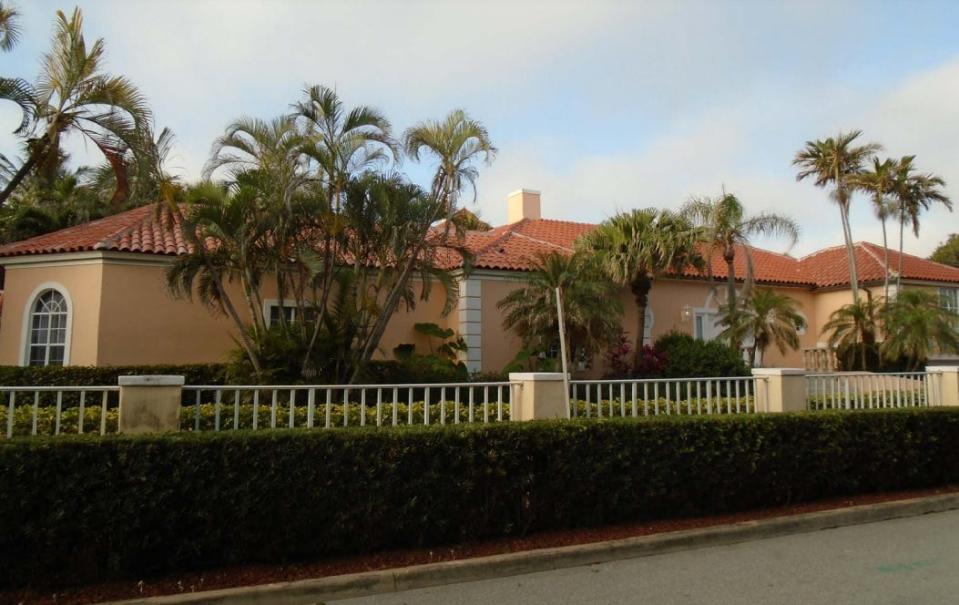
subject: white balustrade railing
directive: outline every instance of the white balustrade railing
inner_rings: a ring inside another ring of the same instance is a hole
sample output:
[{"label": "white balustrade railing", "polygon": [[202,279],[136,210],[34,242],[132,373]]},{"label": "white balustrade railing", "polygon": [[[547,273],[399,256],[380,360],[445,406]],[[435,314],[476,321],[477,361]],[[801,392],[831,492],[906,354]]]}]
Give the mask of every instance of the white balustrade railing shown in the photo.
[{"label": "white balustrade railing", "polygon": [[510,407],[519,385],[508,382],[477,382],[473,383],[342,385],[184,386],[181,428],[195,431],[307,427],[419,425],[499,422],[509,419]]},{"label": "white balustrade railing", "polygon": [[666,414],[730,414],[755,412],[755,377],[734,377],[657,379],[590,380],[574,380],[570,382],[570,417],[633,417]]},{"label": "white balustrade railing", "polygon": [[96,433],[102,435],[117,431],[118,386],[0,386],[0,424],[4,429],[7,438],[25,435],[50,435]]},{"label": "white balustrade railing", "polygon": [[918,371],[913,372],[879,373],[833,373],[811,374],[806,376],[808,408],[812,410],[837,410],[924,407],[939,404],[938,382],[933,374]]}]

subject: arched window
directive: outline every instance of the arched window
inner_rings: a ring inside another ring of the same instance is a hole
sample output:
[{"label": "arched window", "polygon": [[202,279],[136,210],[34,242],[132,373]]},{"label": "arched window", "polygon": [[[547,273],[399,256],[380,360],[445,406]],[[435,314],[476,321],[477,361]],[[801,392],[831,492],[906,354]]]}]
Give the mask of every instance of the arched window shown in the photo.
[{"label": "arched window", "polygon": [[27,364],[33,366],[61,366],[66,362],[69,310],[67,301],[61,293],[53,289],[45,289],[37,296],[30,312],[28,341],[26,354]]}]

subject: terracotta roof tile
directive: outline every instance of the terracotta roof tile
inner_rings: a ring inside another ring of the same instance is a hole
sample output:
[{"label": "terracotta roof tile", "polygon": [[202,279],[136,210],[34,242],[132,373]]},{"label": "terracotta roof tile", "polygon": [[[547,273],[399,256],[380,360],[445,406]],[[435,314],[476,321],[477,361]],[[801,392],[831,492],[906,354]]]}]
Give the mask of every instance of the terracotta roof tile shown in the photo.
[{"label": "terracotta roof tile", "polygon": [[179,221],[169,212],[158,212],[155,206],[144,206],[108,217],[6,245],[0,247],[0,257],[4,257],[103,250],[166,255],[184,254],[190,250],[185,242]]},{"label": "terracotta roof tile", "polygon": [[[849,283],[848,255],[845,246],[836,246],[815,252],[804,257],[799,261],[804,273],[819,287],[841,286]],[[926,281],[959,282],[959,268],[949,266],[908,254],[902,254],[902,279]],[[857,242],[854,247],[857,276],[860,282],[880,282],[885,279],[883,247],[867,242]],[[899,265],[899,251],[890,249],[889,254],[889,273],[891,278],[895,278]]]},{"label": "terracotta roof tile", "polygon": [[[145,206],[102,219],[18,242],[0,246],[0,257],[103,250],[162,255],[176,255],[189,252],[179,221],[170,212],[158,213],[154,206]],[[554,251],[572,253],[576,239],[596,227],[589,224],[545,219],[526,220],[485,231],[469,231],[461,243],[474,256],[474,268],[522,271],[530,269],[530,260],[536,253]],[[849,280],[845,247],[839,246],[816,252],[800,259],[757,248],[750,248],[755,280],[762,283],[803,285],[811,287],[829,287],[847,284]],[[905,254],[903,258],[903,279],[959,283],[959,269]],[[860,281],[883,281],[883,249],[872,243],[857,243],[855,251]],[[451,269],[462,266],[463,260],[458,250],[448,249],[437,252],[437,262],[441,267]],[[714,279],[726,279],[727,265],[718,253],[710,259]],[[746,254],[740,249],[734,264],[735,275],[740,279],[746,275]],[[706,275],[687,267],[680,275],[702,279]],[[899,263],[898,252],[890,250],[890,267],[894,273]]]}]

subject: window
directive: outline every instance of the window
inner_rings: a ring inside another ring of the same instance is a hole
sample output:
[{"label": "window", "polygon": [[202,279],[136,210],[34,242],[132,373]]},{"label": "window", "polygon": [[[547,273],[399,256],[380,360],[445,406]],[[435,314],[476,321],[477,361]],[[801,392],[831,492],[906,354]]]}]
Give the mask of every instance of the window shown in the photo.
[{"label": "window", "polygon": [[66,352],[68,329],[69,308],[66,300],[61,293],[53,289],[48,289],[41,292],[32,306],[29,322],[29,338],[26,357],[28,366],[63,366],[66,360]]},{"label": "window", "polygon": [[706,309],[696,310],[694,314],[694,337],[699,340],[714,340],[722,330],[721,326],[716,325],[719,319],[719,312]]},{"label": "window", "polygon": [[[297,318],[299,309],[295,306],[282,305],[277,301],[269,301],[265,303],[267,312],[265,316],[269,327],[280,322],[281,312],[288,323],[293,323]],[[316,317],[316,310],[308,307],[305,311],[305,316],[308,323],[314,321]]]},{"label": "window", "polygon": [[955,313],[959,313],[959,288],[940,287],[939,292],[940,306],[945,309]]}]

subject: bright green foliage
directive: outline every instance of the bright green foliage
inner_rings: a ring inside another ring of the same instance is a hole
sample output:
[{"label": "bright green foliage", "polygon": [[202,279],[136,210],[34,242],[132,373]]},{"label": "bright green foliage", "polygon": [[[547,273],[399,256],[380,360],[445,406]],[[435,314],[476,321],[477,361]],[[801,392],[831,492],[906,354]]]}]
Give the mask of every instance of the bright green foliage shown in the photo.
[{"label": "bright green foliage", "polygon": [[164,573],[246,563],[275,563],[396,548],[433,546],[567,528],[754,509],[851,494],[940,486],[959,482],[959,412],[952,410],[914,410],[596,421],[566,421],[448,427],[338,430],[293,430],[135,437],[70,437],[19,439],[0,443],[0,493],[15,496],[0,498],[0,586],[44,586],[125,578],[144,579]]},{"label": "bright green foliage", "polygon": [[883,307],[880,311],[885,336],[880,346],[880,351],[885,359],[907,358],[909,369],[916,369],[922,365],[931,354],[938,352],[954,353],[959,351],[959,315],[940,306],[938,296],[933,292],[915,289],[907,289],[900,292],[893,301]]},{"label": "bright green foliage", "polygon": [[733,351],[729,347],[717,340],[709,341],[698,340],[687,334],[674,331],[662,336],[656,341],[654,348],[658,351],[665,352],[666,362],[662,376],[671,378],[745,376],[750,375],[750,370],[739,354]]},{"label": "bright green foliage", "polygon": [[726,327],[720,337],[733,342],[741,342],[748,334],[754,338],[749,350],[749,359],[761,366],[763,362],[765,350],[771,345],[775,345],[783,355],[787,349],[797,349],[800,345],[798,330],[806,326],[805,319],[798,312],[799,303],[789,296],[776,293],[772,288],[759,288],[752,292],[743,302],[742,307],[738,308],[730,314],[728,307],[721,320]]},{"label": "bright green foliage", "polygon": [[497,303],[497,308],[505,312],[504,327],[515,331],[523,341],[525,350],[544,353],[554,347],[558,350],[559,337],[556,289],[561,289],[568,351],[571,359],[591,360],[598,350],[610,344],[620,332],[620,321],[622,310],[618,295],[618,289],[600,270],[590,255],[580,252],[571,255],[554,252],[547,254],[539,254],[532,259],[532,270],[524,287],[516,289]]},{"label": "bright green foliage", "polygon": [[845,371],[874,369],[879,362],[875,355],[870,353],[876,348],[880,304],[874,300],[867,289],[867,297],[839,308],[831,314],[829,320],[822,328],[822,335],[828,335],[828,344],[835,350],[840,366]]},{"label": "bright green foliage", "polygon": [[940,244],[930,256],[930,260],[955,267],[959,267],[959,234],[950,234],[946,242]]}]

